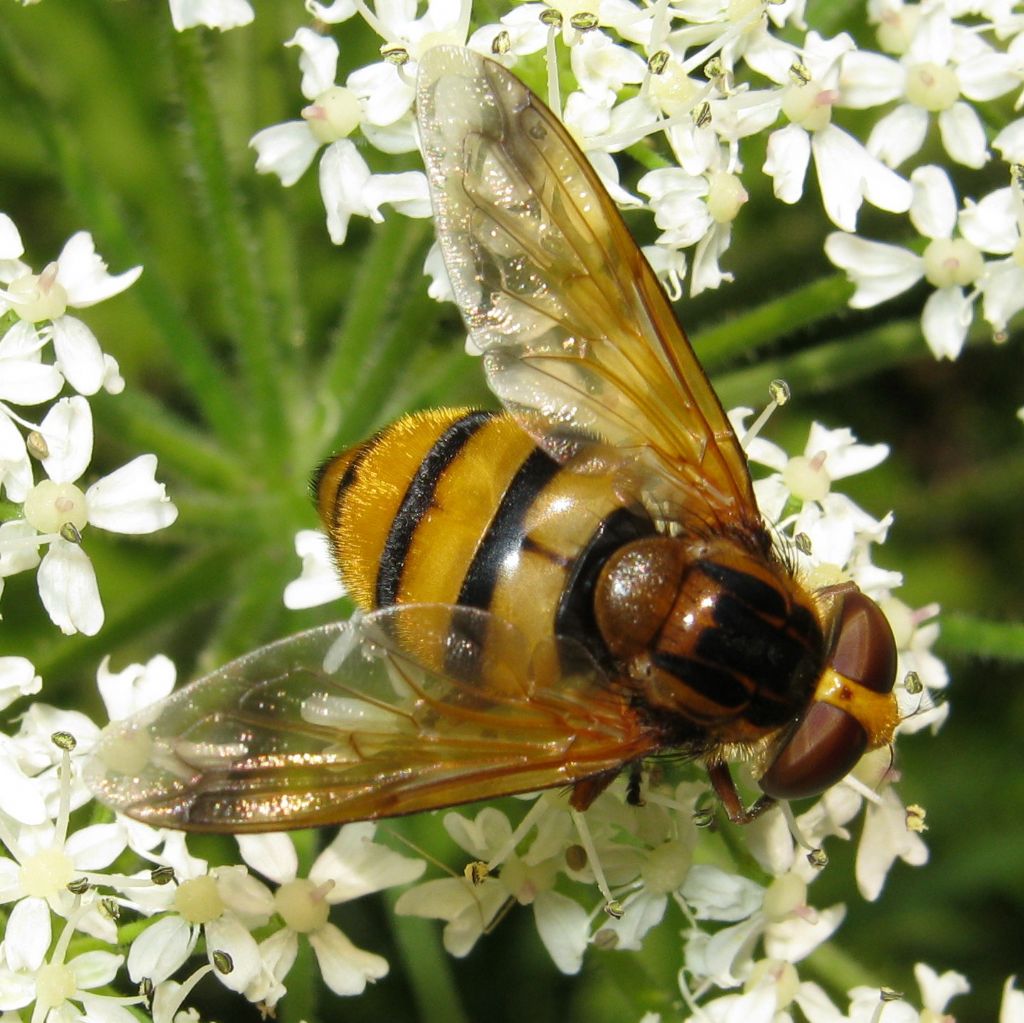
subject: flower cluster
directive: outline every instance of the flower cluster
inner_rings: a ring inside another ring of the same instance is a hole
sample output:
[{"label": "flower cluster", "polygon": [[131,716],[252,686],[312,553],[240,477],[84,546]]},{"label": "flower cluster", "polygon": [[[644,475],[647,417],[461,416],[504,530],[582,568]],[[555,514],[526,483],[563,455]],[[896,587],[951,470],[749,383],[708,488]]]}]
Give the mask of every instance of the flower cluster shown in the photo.
[{"label": "flower cluster", "polygon": [[[9,217],[0,213],[0,364],[0,490],[21,512],[0,522],[0,594],[6,577],[36,568],[40,599],[51,619],[65,633],[97,634],[105,618],[95,574],[82,538],[88,526],[125,534],[147,534],[174,523],[178,512],[155,477],[157,461],[154,455],[141,455],[83,489],[80,484],[91,462],[93,443],[92,411],[87,398],[102,389],[115,395],[125,388],[115,359],[104,351],[88,325],[68,310],[88,307],[123,292],[140,276],[141,266],[111,277],[87,232],[75,233],[56,260],[37,273],[21,259],[24,249],[19,232]],[[25,409],[49,405],[43,417],[30,418]],[[65,386],[75,393],[58,398]]]},{"label": "flower cluster", "polygon": [[[788,205],[804,200],[812,162],[823,212],[838,229],[826,238],[825,253],[854,282],[853,308],[875,305],[924,280],[933,290],[922,311],[922,334],[937,358],[956,358],[963,346],[978,302],[997,342],[1006,339],[1009,321],[1024,306],[1021,185],[1016,167],[1024,158],[1024,120],[997,102],[1020,88],[1022,21],[1005,3],[954,4],[946,0],[875,0],[867,5],[879,49],[862,48],[846,33],[828,39],[805,27],[803,2],[715,2],[677,7],[631,4],[528,3],[473,31],[467,0],[431,4],[423,17],[383,5],[375,12],[351,0],[325,5],[309,0],[308,9],[324,26],[361,14],[382,39],[382,61],[350,72],[343,85],[335,84],[338,47],[332,39],[303,28],[286,44],[301,50],[303,120],[266,129],[253,137],[258,170],[276,173],[287,186],[297,181],[321,146],[320,181],[331,239],[341,243],[351,215],[382,219],[382,204],[417,218],[428,214],[425,184],[418,173],[374,174],[351,140],[356,132],[384,154],[415,149],[411,110],[416,63],[424,48],[443,42],[467,45],[511,65],[541,51],[549,63],[550,103],[561,114],[620,204],[650,210],[661,233],[647,256],[677,295],[690,262],[689,285],[692,295],[732,279],[721,263],[730,243],[733,224],[749,199],[752,170],[744,164],[757,136],[767,135],[767,154],[759,170],[770,178],[775,197]],[[909,169],[932,133],[953,164],[976,170],[1000,153],[1007,184],[976,199],[958,200],[950,174],[935,163]],[[892,219],[889,232],[907,238],[904,246],[868,240],[857,234],[858,213],[865,202],[887,213],[908,215],[909,225]],[[621,186],[613,154],[626,149],[651,168],[631,192]],[[577,89],[561,100],[555,72],[557,40],[566,46]],[[865,111],[876,118],[863,143],[843,121],[862,123]],[[432,295],[450,297],[446,284],[434,280]],[[435,278],[444,271],[434,256],[426,268]]]},{"label": "flower cluster", "polygon": [[[352,995],[387,973],[388,963],[378,955],[357,948],[329,918],[330,906],[418,878],[426,865],[375,842],[373,824],[354,824],[341,829],[304,877],[299,877],[297,855],[291,839],[281,835],[238,838],[242,864],[215,867],[189,853],[184,834],[151,828],[126,819],[74,829],[70,814],[90,800],[75,766],[94,746],[99,729],[83,714],[61,711],[36,703],[13,736],[3,736],[4,805],[0,815],[0,839],[9,856],[0,855],[0,904],[7,910],[4,939],[0,946],[0,1012],[33,1006],[32,1021],[75,1019],[78,1012],[113,1023],[129,1023],[137,1018],[126,1007],[149,1001],[155,1023],[170,1023],[194,985],[212,972],[228,987],[271,1011],[282,995],[301,940],[310,942],[325,983],[337,994]],[[140,710],[169,693],[177,675],[169,659],[160,656],[113,673],[105,660],[98,674],[99,689],[112,720]],[[144,995],[120,997],[95,990],[112,984],[122,969]],[[181,983],[171,979],[201,946],[208,961]],[[126,852],[143,866],[129,875],[110,869]],[[129,944],[119,929],[125,925],[136,934]],[[51,930],[54,917],[61,923],[58,935]],[[269,880],[271,888],[249,870]],[[86,941],[89,950],[75,952]]]}]

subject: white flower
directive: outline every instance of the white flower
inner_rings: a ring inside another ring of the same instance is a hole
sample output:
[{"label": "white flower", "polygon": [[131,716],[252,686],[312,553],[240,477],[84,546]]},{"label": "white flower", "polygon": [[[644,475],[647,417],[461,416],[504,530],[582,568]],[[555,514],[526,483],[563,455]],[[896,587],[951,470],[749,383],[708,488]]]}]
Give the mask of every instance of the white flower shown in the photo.
[{"label": "white flower", "polygon": [[97,685],[110,721],[121,720],[167,696],[173,689],[176,677],[176,669],[172,661],[161,653],[153,657],[145,664],[131,664],[119,672],[111,672],[109,654],[101,661],[97,674]]},{"label": "white flower", "polygon": [[875,125],[868,140],[868,150],[894,168],[919,151],[925,139],[931,115],[936,115],[943,146],[952,159],[970,168],[980,168],[988,158],[984,126],[975,109],[961,98],[962,94],[975,101],[989,101],[1013,89],[1020,81],[1012,56],[994,51],[977,32],[955,24],[945,3],[927,3],[917,8],[911,18],[906,7],[898,38],[892,17],[883,22],[886,41],[901,54],[899,60],[869,52],[854,52],[844,61],[841,80],[844,103],[855,108],[871,107],[898,99],[903,101]]},{"label": "white flower", "polygon": [[370,821],[342,826],[333,842],[318,856],[307,878],[299,878],[297,853],[290,838],[282,834],[238,836],[239,847],[245,862],[279,885],[273,897],[275,910],[285,924],[259,945],[263,968],[247,985],[246,996],[272,1009],[284,991],[283,982],[296,958],[300,934],[307,938],[315,954],[325,983],[337,995],[359,995],[368,983],[387,975],[388,963],[380,956],[357,948],[329,919],[330,906],[411,881],[421,876],[426,863],[403,856],[372,840],[376,826]]},{"label": "white flower", "polygon": [[999,1023],[1024,1023],[1024,993],[1016,989],[1016,977],[1012,976],[1006,979],[1003,990],[1003,997],[1000,1012]]},{"label": "white flower", "polygon": [[38,693],[42,685],[41,677],[36,674],[34,667],[28,659],[18,656],[0,656],[0,711],[5,709],[22,696]]},{"label": "white flower", "polygon": [[[893,788],[889,785],[882,792],[878,801],[868,801],[861,841],[858,847],[856,866],[856,877],[859,890],[865,899],[873,902],[880,895],[889,870],[897,858],[913,866],[923,865],[928,859],[928,849],[920,835],[908,827],[906,809]],[[883,750],[878,752],[888,755],[888,751]]]},{"label": "white flower", "polygon": [[167,496],[164,486],[155,481],[156,456],[142,455],[83,490],[75,484],[90,462],[93,442],[91,410],[84,398],[74,397],[56,402],[38,428],[49,452],[41,462],[49,477],[34,486],[24,497],[21,519],[12,520],[0,527],[0,575],[9,574],[12,569],[4,566],[5,548],[14,570],[33,566],[39,544],[49,545],[39,567],[37,579],[40,597],[50,617],[66,635],[80,631],[91,636],[101,628],[104,615],[94,571],[80,540],[87,525],[131,535],[149,533],[174,523],[178,512]]},{"label": "white flower", "polygon": [[254,12],[248,0],[169,0],[173,27],[179,32],[200,25],[221,30],[225,30],[249,24],[254,19]]},{"label": "white flower", "polygon": [[303,120],[274,125],[255,134],[249,143],[257,152],[256,171],[277,174],[286,187],[295,183],[311,164],[320,147],[327,145],[320,163],[320,190],[327,213],[328,230],[334,244],[343,244],[351,215],[365,216],[381,223],[380,205],[388,203],[407,216],[424,217],[431,213],[425,175],[420,171],[374,175],[348,136],[361,126],[365,135],[390,153],[416,148],[409,113],[413,96],[412,86],[399,77],[395,66],[383,63],[355,72],[344,86],[334,84],[339,50],[334,40],[302,27],[285,45],[299,47],[303,95],[312,102],[302,110]]},{"label": "white flower", "polygon": [[965,288],[978,283],[985,271],[984,259],[978,248],[965,238],[953,236],[957,225],[957,202],[948,174],[939,167],[929,165],[915,169],[911,177],[914,188],[914,201],[909,215],[917,230],[930,241],[922,255],[896,246],[865,240],[850,234],[833,233],[826,238],[825,251],[831,261],[845,270],[857,289],[849,302],[854,309],[870,307],[907,290],[923,277],[936,289],[926,301],[922,315],[922,329],[925,339],[937,358],[955,359],[962,350],[973,315],[974,293],[965,293]]},{"label": "white flower", "polygon": [[[102,387],[110,372],[98,341],[84,322],[66,312],[68,308],[85,308],[122,292],[137,280],[143,270],[139,266],[116,276],[108,275],[106,265],[96,252],[91,234],[79,231],[68,240],[56,262],[48,264],[38,276],[18,260],[0,265],[0,282],[7,287],[0,291],[0,314],[10,308],[26,326],[18,336],[15,346],[24,353],[49,341],[53,342],[57,367],[71,386],[82,395],[93,395]],[[47,389],[36,380],[36,388]]]},{"label": "white flower", "polygon": [[[83,906],[80,896],[71,894],[70,882],[84,878],[95,883],[103,883],[104,877],[95,873],[110,865],[126,848],[126,836],[120,824],[97,824],[69,833],[71,758],[65,749],[61,760],[63,794],[56,819],[46,819],[40,824],[17,824],[10,815],[0,819],[0,839],[13,858],[0,856],[0,903],[14,903],[7,920],[4,945],[4,963],[10,970],[39,970],[51,945],[51,912],[67,919],[74,917],[76,927],[111,942],[116,941],[116,928],[111,920],[98,912],[95,901]],[[9,805],[5,796],[5,810],[17,809]]]},{"label": "white flower", "polygon": [[[513,833],[508,818],[494,807],[487,807],[471,819],[455,812],[445,815],[445,828],[456,843],[478,861],[490,863],[500,856],[500,872],[489,874],[477,885],[463,877],[430,880],[401,894],[395,907],[397,913],[446,920],[443,942],[449,953],[460,958],[467,955],[510,898],[532,907],[537,931],[556,966],[564,973],[575,974],[580,968],[589,937],[589,915],[577,902],[553,890],[558,871],[564,864],[565,849],[572,840],[567,832],[559,832],[553,842],[538,837],[528,853],[520,857],[510,846]],[[546,812],[551,805],[548,796],[541,796],[535,809]]]},{"label": "white flower", "polygon": [[802,52],[802,66],[791,80],[789,69],[783,77],[776,67],[767,66],[763,70],[783,86],[782,109],[791,124],[769,135],[767,155],[763,170],[773,178],[775,196],[790,205],[802,197],[808,162],[813,154],[825,212],[836,225],[848,231],[855,229],[858,212],[863,201],[892,212],[903,212],[909,208],[912,196],[909,184],[879,161],[855,138],[832,123],[832,107],[840,100],[839,76],[842,59],[854,49],[852,40],[844,34],[828,41],[810,31]]},{"label": "white flower", "polygon": [[155,889],[151,894],[162,902],[167,914],[149,925],[131,944],[127,964],[130,977],[137,983],[146,977],[156,985],[169,978],[192,954],[201,932],[205,937],[208,958],[220,950],[230,956],[233,968],[227,973],[217,973],[221,982],[234,991],[242,991],[256,979],[261,967],[260,954],[252,931],[268,922],[274,907],[271,892],[240,865],[209,868],[207,862],[189,855],[182,833],[165,833],[166,837],[162,852],[152,857],[155,862],[173,868],[176,883]]},{"label": "white flower", "polygon": [[1024,307],[1024,202],[1019,181],[1011,186],[999,189],[985,196],[977,202],[966,201],[958,221],[962,236],[977,249],[1006,258],[988,261],[978,283],[983,296],[983,315],[998,334],[1005,334],[1009,320]]},{"label": "white flower", "polygon": [[286,586],[284,593],[285,607],[296,610],[333,602],[344,596],[345,592],[338,570],[331,556],[327,537],[321,530],[301,530],[296,534],[294,543],[296,553],[302,560],[301,575]]}]

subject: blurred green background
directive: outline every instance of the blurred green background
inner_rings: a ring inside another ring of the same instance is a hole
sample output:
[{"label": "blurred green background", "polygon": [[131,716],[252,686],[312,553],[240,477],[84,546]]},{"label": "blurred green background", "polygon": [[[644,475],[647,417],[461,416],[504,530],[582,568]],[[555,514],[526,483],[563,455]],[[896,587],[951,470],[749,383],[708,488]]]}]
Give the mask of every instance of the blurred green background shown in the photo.
[{"label": "blurred green background", "polygon": [[[55,257],[74,230],[89,229],[113,273],[142,262],[146,272],[130,292],[83,314],[128,381],[124,395],[95,397],[96,451],[90,472],[98,476],[149,450],[181,513],[176,526],[139,542],[86,533],[108,618],[99,636],[65,638],[44,618],[31,573],[10,579],[4,594],[0,651],[29,655],[44,678],[44,699],[102,716],[93,682],[98,660],[110,652],[114,668],[167,651],[186,677],[266,641],[345,613],[336,607],[295,614],[282,608],[281,590],[299,569],[291,546],[295,529],[316,525],[306,482],[321,458],[408,408],[461,403],[492,404],[475,361],[465,356],[456,311],[427,299],[421,271],[430,225],[390,215],[382,228],[354,220],[344,248],[330,245],[313,170],[291,189],[255,174],[248,139],[262,127],[296,117],[302,104],[295,51],[281,46],[302,21],[301,4],[263,2],[254,25],[228,33],[173,33],[166,4],[133,0],[48,0],[27,9],[5,0],[0,16],[0,207],[15,219],[36,269]],[[849,290],[820,251],[826,227],[813,191],[795,208],[771,201],[759,154],[750,153],[744,182],[752,194],[724,263],[738,283],[680,304],[681,315],[726,404],[762,405],[769,379],[784,376],[796,399],[769,427],[769,436],[797,450],[813,417],[893,448],[884,466],[844,488],[872,514],[897,513],[890,541],[874,560],[905,573],[908,605],[940,601],[953,714],[938,738],[912,737],[899,745],[902,796],[927,807],[931,864],[919,870],[896,865],[878,904],[864,904],[851,885],[853,849],[830,844],[832,864],[812,890],[813,904],[849,903],[839,946],[875,980],[917,996],[910,969],[916,960],[965,972],[975,989],[951,1007],[960,1021],[994,1020],[1003,979],[1022,966],[1019,935],[1024,915],[1024,779],[1020,752],[1024,730],[1021,494],[1024,490],[1023,427],[1013,413],[1024,401],[1019,335],[998,347],[979,329],[958,363],[936,363],[918,334],[923,287],[866,314],[844,308]],[[430,986],[454,982],[467,1019],[552,1021],[632,1019],[637,1003],[661,1008],[669,1020],[682,917],[665,921],[641,956],[591,951],[582,978],[562,978],[551,968],[526,910],[517,910],[462,963],[438,957],[436,925],[393,919],[383,900],[343,907],[336,918],[354,942],[389,956],[393,973],[364,996],[322,1010],[352,1020],[454,1018],[450,991],[428,1008]],[[342,74],[377,59],[376,40],[353,21],[338,28]],[[848,24],[863,39],[857,4],[817,3],[827,32]],[[958,174],[963,195],[979,195],[1003,183],[1000,168]],[[208,981],[199,991],[204,1017],[244,1014]],[[860,233],[883,238],[895,222],[864,207]],[[376,152],[366,154],[375,170],[413,168],[412,156],[389,164]],[[413,821],[409,829],[437,849],[436,824]],[[312,1016],[312,1004],[285,1001],[287,1019]],[[318,838],[305,836],[307,858]]]}]

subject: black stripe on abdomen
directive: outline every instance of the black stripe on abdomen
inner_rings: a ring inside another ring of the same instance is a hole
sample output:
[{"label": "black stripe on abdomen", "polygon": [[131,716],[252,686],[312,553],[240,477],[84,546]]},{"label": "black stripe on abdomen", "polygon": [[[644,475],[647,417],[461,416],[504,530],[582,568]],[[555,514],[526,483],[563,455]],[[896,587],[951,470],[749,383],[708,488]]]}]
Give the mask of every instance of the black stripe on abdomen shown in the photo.
[{"label": "black stripe on abdomen", "polygon": [[455,421],[440,435],[421,462],[408,487],[389,530],[380,559],[376,583],[375,599],[377,607],[385,607],[396,603],[405,559],[421,519],[433,503],[439,481],[471,437],[494,416],[493,412],[473,411]]},{"label": "black stripe on abdomen", "polygon": [[457,603],[488,610],[503,568],[519,551],[524,541],[524,525],[529,510],[550,481],[560,471],[560,466],[541,449],[535,448],[523,462],[510,482],[486,531],[474,555],[463,581]]}]

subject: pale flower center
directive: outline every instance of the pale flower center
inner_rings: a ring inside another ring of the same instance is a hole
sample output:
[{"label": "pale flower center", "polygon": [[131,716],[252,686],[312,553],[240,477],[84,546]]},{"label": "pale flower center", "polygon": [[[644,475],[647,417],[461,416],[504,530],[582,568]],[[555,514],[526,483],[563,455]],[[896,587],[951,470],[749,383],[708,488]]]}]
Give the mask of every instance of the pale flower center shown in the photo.
[{"label": "pale flower center", "polygon": [[57,279],[58,268],[56,263],[51,263],[38,275],[26,275],[12,282],[8,287],[7,292],[14,311],[23,321],[31,323],[54,319],[63,315],[66,311],[68,300],[67,291]]},{"label": "pale flower center", "polygon": [[133,776],[140,775],[148,765],[152,756],[153,740],[148,732],[140,727],[119,731],[114,731],[104,736],[96,750],[96,754],[103,764],[118,774]]},{"label": "pale flower center", "polygon": [[734,174],[718,171],[709,175],[709,190],[707,200],[707,207],[710,215],[716,223],[727,223],[733,221],[749,197],[739,178]]},{"label": "pale flower center", "polygon": [[275,894],[275,905],[286,926],[298,933],[312,933],[322,928],[328,922],[329,908],[325,896],[331,885],[315,885],[310,879],[297,879],[281,885]]},{"label": "pale flower center", "polygon": [[202,925],[219,918],[226,910],[218,890],[215,878],[209,874],[204,876],[184,881],[180,884],[174,898],[174,908],[188,923]]},{"label": "pale flower center", "polygon": [[953,69],[930,62],[926,62],[910,67],[907,73],[906,95],[909,102],[930,112],[939,112],[951,108],[960,96],[960,89],[957,75]]},{"label": "pale flower center", "polygon": [[76,978],[73,971],[67,966],[63,964],[45,964],[36,971],[36,1000],[39,1005],[49,1010],[60,1007],[67,1000],[75,995],[77,988]]},{"label": "pale flower center", "polygon": [[26,520],[38,531],[45,534],[59,532],[64,525],[69,523],[80,531],[88,524],[88,510],[85,495],[78,487],[70,483],[58,483],[51,480],[43,480],[30,491],[24,503],[23,512]]},{"label": "pale flower center", "polygon": [[650,94],[667,115],[674,116],[685,113],[693,107],[699,92],[698,86],[687,76],[678,62],[670,59],[660,73],[650,77]]},{"label": "pale flower center", "polygon": [[812,83],[801,85],[791,85],[784,90],[782,109],[789,120],[809,131],[818,131],[827,127],[831,120],[831,108],[838,98],[835,90],[819,88]]},{"label": "pale flower center", "polygon": [[734,24],[742,21],[748,18],[757,11],[759,14],[763,6],[762,0],[730,0],[726,13],[726,17],[729,22]]},{"label": "pale flower center", "polygon": [[692,864],[692,857],[688,848],[676,840],[663,843],[649,854],[641,870],[641,876],[644,886],[649,892],[660,895],[666,895],[678,889],[683,884]]},{"label": "pale flower center", "polygon": [[763,910],[767,919],[773,922],[781,922],[791,917],[807,904],[807,884],[794,874],[786,874],[774,879],[766,891],[763,904]]},{"label": "pale flower center", "polygon": [[779,960],[765,959],[757,962],[744,982],[744,991],[750,992],[764,982],[769,982],[776,997],[776,1011],[780,1012],[792,1003],[798,992],[799,986],[799,976],[793,964]]},{"label": "pale flower center", "polygon": [[22,888],[27,896],[39,898],[51,898],[64,889],[74,876],[74,866],[71,860],[62,849],[56,847],[42,850],[27,859],[20,868],[20,880]]},{"label": "pale flower center", "polygon": [[334,85],[316,97],[312,104],[304,108],[301,112],[315,138],[323,144],[329,144],[349,136],[359,125],[362,113],[361,105],[356,95],[346,87]]},{"label": "pale flower center", "polygon": [[820,453],[813,458],[802,456],[795,456],[789,460],[782,474],[783,483],[794,497],[803,501],[820,501],[830,492],[831,479],[824,466],[825,460],[825,453]]},{"label": "pale flower center", "polygon": [[974,282],[984,270],[984,262],[980,251],[964,239],[940,239],[932,240],[925,250],[923,257],[926,278],[930,284],[939,289],[956,286],[965,286]]},{"label": "pale flower center", "polygon": [[888,10],[882,14],[877,33],[880,48],[887,53],[902,54],[906,52],[916,32],[921,13],[918,8],[904,5],[897,10]]}]

